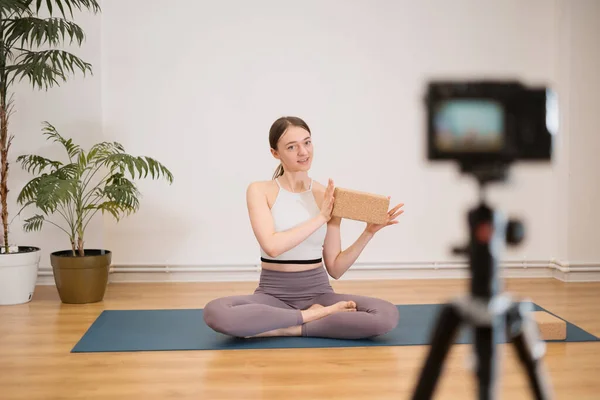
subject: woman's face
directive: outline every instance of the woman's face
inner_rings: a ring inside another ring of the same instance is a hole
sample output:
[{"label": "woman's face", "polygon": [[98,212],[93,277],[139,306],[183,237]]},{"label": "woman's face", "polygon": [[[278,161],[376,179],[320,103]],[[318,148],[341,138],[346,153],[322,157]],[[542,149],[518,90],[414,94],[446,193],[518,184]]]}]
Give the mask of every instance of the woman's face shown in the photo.
[{"label": "woman's face", "polygon": [[280,138],[278,142],[278,151],[272,154],[281,161],[286,171],[294,172],[301,171],[308,171],[311,165],[313,156],[313,148],[310,133],[301,127],[290,126]]}]

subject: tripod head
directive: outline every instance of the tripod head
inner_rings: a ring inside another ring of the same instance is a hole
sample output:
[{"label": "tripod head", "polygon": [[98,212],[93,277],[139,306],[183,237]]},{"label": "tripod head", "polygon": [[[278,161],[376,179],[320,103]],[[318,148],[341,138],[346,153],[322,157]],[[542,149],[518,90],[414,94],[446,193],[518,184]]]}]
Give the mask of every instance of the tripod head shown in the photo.
[{"label": "tripod head", "polygon": [[475,170],[469,170],[478,181],[480,197],[478,204],[469,210],[468,215],[469,241],[467,245],[453,248],[453,254],[467,256],[469,261],[470,282],[471,288],[470,292],[473,297],[488,300],[499,294],[503,290],[499,278],[499,262],[502,251],[507,244],[513,246],[519,245],[524,240],[524,224],[519,219],[509,219],[500,211],[487,204],[485,194],[486,186],[492,182],[505,180],[507,175],[507,169],[498,168],[498,166],[491,166],[487,168],[480,166]]}]

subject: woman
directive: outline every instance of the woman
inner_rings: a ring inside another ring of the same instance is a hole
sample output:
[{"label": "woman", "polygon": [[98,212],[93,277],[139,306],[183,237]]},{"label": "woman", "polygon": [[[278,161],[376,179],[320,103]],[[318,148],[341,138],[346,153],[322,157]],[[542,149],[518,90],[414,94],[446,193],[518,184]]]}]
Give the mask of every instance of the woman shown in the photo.
[{"label": "woman", "polygon": [[399,320],[398,310],[392,303],[380,299],[356,295],[335,293],[329,282],[328,275],[338,280],[354,262],[376,232],[384,227],[397,223],[396,218],[403,212],[401,203],[389,211],[387,224],[367,224],[365,230],[355,243],[341,252],[340,219],[332,216],[334,185],[330,178],[327,187],[309,178],[308,173],[313,157],[310,128],[298,117],[282,117],[271,125],[269,140],[273,156],[281,162],[271,181],[252,182],[247,189],[247,204],[251,225],[261,249],[262,268],[259,285],[253,294],[218,298],[208,303],[204,310],[204,320],[214,331],[237,337],[300,336],[352,339],[366,338],[381,335],[395,328]]}]

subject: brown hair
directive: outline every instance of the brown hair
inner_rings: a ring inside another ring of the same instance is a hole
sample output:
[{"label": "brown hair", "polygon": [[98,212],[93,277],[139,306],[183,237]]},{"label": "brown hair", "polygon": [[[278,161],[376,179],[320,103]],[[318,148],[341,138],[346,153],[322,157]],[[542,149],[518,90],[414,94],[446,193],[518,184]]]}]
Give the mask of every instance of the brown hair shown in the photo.
[{"label": "brown hair", "polygon": [[[293,126],[300,127],[306,130],[311,134],[310,128],[308,126],[305,121],[298,117],[287,116],[278,118],[272,125],[269,132],[269,140],[270,146],[273,150],[277,150],[277,145],[280,138],[285,132],[289,126]],[[275,171],[272,179],[275,179],[280,176],[283,175],[284,171],[282,164],[280,164]]]}]

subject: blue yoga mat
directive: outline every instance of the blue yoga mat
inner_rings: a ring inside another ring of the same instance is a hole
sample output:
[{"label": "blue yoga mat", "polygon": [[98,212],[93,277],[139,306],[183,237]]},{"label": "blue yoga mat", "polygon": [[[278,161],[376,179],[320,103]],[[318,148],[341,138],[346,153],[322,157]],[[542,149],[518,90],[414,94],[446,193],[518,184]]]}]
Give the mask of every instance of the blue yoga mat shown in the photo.
[{"label": "blue yoga mat", "polygon": [[[248,339],[234,338],[215,332],[203,322],[203,309],[130,310],[104,310],[72,350],[72,353],[154,351],[260,349],[389,346],[429,345],[432,328],[437,319],[442,304],[411,304],[409,305],[397,305],[401,318],[399,325],[391,332],[373,339],[357,340],[347,340],[320,338],[284,337],[252,338]],[[558,342],[578,342],[599,341],[599,338],[567,321],[567,338]],[[467,344],[472,343],[470,329],[463,329],[454,343]],[[548,311],[534,303],[533,310]],[[501,337],[500,342],[506,342]]]}]

